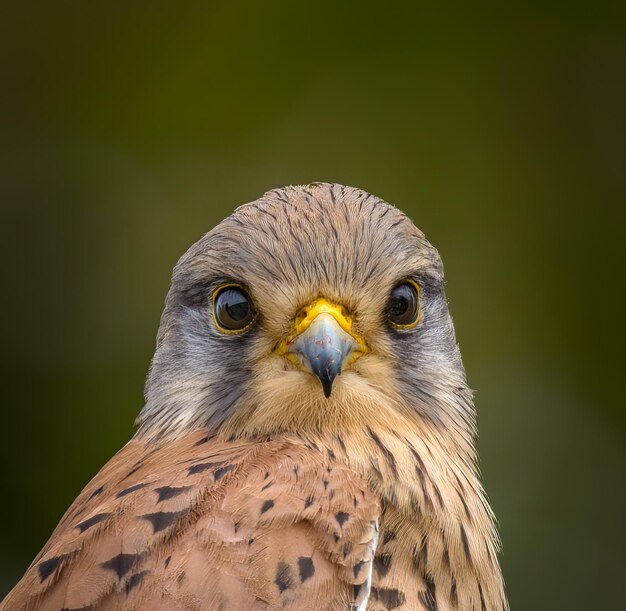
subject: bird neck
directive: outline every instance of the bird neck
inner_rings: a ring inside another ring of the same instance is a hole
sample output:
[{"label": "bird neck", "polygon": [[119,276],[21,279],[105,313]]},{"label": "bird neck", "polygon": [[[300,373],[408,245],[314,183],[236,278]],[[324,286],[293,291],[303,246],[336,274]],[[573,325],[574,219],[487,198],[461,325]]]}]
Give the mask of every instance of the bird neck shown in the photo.
[{"label": "bird neck", "polygon": [[314,443],[334,458],[348,464],[366,478],[381,501],[381,533],[383,542],[377,553],[379,557],[402,556],[423,581],[437,589],[437,600],[448,600],[450,608],[502,611],[507,609],[503,580],[497,558],[499,541],[492,513],[479,480],[472,443],[460,444],[446,431],[428,422],[417,419],[402,428],[366,428],[356,432],[321,436]]},{"label": "bird neck", "polygon": [[[181,426],[169,426],[170,435],[174,436],[202,427],[226,440],[239,439],[271,439],[282,438],[306,444],[349,466],[365,478],[381,503],[382,548],[378,549],[379,554],[393,553],[411,565],[423,582],[437,588],[437,600],[448,600],[448,608],[502,611],[507,608],[502,577],[497,558],[499,541],[492,514],[480,482],[476,465],[474,411],[469,391],[440,394],[437,409],[428,410],[402,405],[400,400],[388,404],[383,398],[373,410],[372,402],[335,400],[331,403],[311,403],[263,400],[263,394],[248,398],[219,428],[211,428],[203,418],[187,419]],[[138,435],[151,439],[140,427]]]}]

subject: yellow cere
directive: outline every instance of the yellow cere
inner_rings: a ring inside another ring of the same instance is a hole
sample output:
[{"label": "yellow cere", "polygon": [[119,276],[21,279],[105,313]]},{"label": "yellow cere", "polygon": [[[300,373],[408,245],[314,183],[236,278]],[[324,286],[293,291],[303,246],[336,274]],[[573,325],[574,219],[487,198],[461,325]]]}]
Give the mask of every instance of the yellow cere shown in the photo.
[{"label": "yellow cere", "polygon": [[352,326],[353,322],[352,317],[343,306],[334,304],[323,298],[318,298],[309,305],[300,310],[294,321],[293,331],[288,338],[281,340],[274,350],[280,354],[286,353],[288,344],[292,342],[295,338],[307,330],[317,316],[323,313],[330,314],[344,331],[352,336],[359,345],[361,352],[366,352],[369,350],[364,340],[359,336],[352,332]]},{"label": "yellow cere", "polygon": [[295,319],[295,326],[293,336],[296,336],[306,330],[317,316],[322,313],[329,313],[347,333],[351,333],[352,322],[352,318],[348,315],[343,307],[332,304],[323,298],[319,298],[309,305],[304,308]]}]

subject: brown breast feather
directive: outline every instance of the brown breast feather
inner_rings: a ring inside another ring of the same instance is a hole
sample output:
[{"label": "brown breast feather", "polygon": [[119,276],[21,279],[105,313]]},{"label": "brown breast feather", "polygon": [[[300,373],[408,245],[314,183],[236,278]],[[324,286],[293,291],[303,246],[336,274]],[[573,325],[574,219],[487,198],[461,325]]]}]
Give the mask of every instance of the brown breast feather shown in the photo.
[{"label": "brown breast feather", "polygon": [[314,448],[288,441],[246,442],[222,442],[198,432],[156,447],[132,440],[91,481],[66,513],[52,536],[14,590],[0,606],[1,611],[81,609],[131,609],[140,610],[221,609],[246,610],[290,607],[297,610],[357,609],[368,594],[367,580],[372,568],[380,508],[364,480],[353,471]]}]

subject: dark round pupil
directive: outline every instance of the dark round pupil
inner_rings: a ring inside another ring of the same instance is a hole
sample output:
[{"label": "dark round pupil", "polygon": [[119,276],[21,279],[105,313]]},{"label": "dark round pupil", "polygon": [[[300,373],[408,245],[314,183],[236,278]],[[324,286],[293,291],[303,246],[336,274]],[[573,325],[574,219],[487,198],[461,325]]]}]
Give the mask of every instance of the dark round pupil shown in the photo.
[{"label": "dark round pupil", "polygon": [[406,313],[410,306],[410,301],[406,296],[402,295],[393,295],[391,300],[390,309],[390,315],[395,317],[400,316]]},{"label": "dark round pupil", "polygon": [[410,325],[416,322],[419,311],[419,299],[417,290],[412,284],[400,284],[394,288],[391,294],[388,309],[388,316],[391,321],[399,325]]},{"label": "dark round pupil", "polygon": [[252,309],[248,298],[244,291],[234,288],[230,288],[224,290],[216,296],[215,310],[216,318],[219,324],[224,328],[230,330],[239,330],[246,326],[250,321],[252,317]]},{"label": "dark round pupil", "polygon": [[244,320],[247,316],[249,311],[249,304],[245,296],[237,291],[229,291],[229,293],[224,296],[225,308],[227,313],[233,320],[240,321]]}]

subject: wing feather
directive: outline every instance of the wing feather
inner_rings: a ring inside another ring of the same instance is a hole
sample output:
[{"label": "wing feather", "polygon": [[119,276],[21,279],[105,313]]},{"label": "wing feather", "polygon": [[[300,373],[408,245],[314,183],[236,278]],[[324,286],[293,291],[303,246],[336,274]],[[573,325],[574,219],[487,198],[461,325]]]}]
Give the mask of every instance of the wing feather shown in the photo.
[{"label": "wing feather", "polygon": [[201,431],[154,447],[133,440],[114,457],[89,484],[66,513],[48,543],[1,606],[0,611],[38,609],[149,609],[153,610],[222,609],[261,610],[286,606],[300,610],[362,609],[367,600],[380,511],[378,503],[360,476],[316,449],[288,439],[263,442],[227,442],[208,438]]}]

